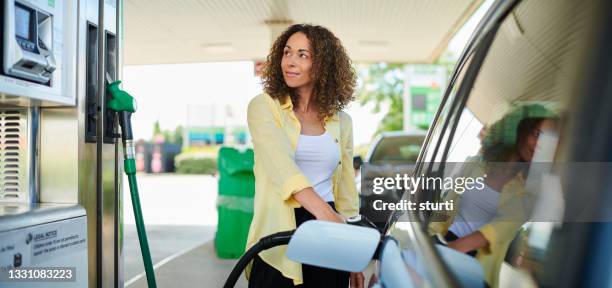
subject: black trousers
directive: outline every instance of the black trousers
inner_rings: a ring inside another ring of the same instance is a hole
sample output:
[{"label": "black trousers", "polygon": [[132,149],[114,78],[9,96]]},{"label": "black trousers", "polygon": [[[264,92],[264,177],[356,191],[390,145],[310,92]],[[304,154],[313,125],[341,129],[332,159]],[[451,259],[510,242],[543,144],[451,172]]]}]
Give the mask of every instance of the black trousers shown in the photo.
[{"label": "black trousers", "polygon": [[[444,235],[444,239],[447,243],[459,239],[459,238],[457,235],[450,231],[449,232],[448,230],[446,235]],[[443,245],[447,245],[444,243],[442,243],[434,234],[433,239],[434,243]],[[477,253],[477,250],[473,250],[466,253],[467,254],[473,257],[475,257]]]},{"label": "black trousers", "polygon": [[[349,284],[349,273],[347,272],[302,264],[302,271],[304,283],[296,287],[313,287],[346,288]],[[294,287],[293,280],[283,276],[282,273],[266,263],[257,255],[253,261],[249,282],[249,288],[260,288],[277,287],[281,288],[288,287]],[[303,208],[294,209],[297,227],[308,220],[313,220],[316,218]],[[335,210],[334,202],[328,202],[331,207]]]}]

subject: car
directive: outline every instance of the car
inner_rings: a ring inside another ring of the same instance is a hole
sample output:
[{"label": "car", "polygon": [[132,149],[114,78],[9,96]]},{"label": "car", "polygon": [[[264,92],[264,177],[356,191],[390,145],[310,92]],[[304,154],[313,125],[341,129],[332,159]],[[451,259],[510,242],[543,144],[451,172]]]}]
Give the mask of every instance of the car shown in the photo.
[{"label": "car", "polygon": [[[384,219],[389,216],[373,209],[373,204],[375,201],[392,202],[400,198],[397,194],[393,195],[389,193],[384,195],[378,195],[372,192],[372,188],[373,178],[392,174],[397,172],[410,173],[413,169],[423,142],[425,138],[425,131],[416,130],[414,131],[388,131],[380,133],[373,142],[368,151],[364,165],[362,166],[360,175],[356,179],[357,188],[360,193],[360,214],[373,222],[381,232],[383,230],[386,223]],[[365,184],[366,188],[362,190],[362,183]]]},{"label": "car", "polygon": [[425,131],[416,131],[412,132],[402,131],[389,131],[387,132],[383,132],[376,137],[367,154],[365,161],[371,164],[383,164],[387,163],[396,164],[414,164],[416,161],[423,142],[425,138]]},{"label": "car", "polygon": [[[503,196],[495,204],[494,214],[470,233],[484,237],[487,241],[476,250],[474,257],[456,250],[452,240],[441,239],[432,232],[434,224],[457,220],[440,218],[436,211],[413,209],[395,210],[388,216],[382,232],[385,236],[376,254],[376,269],[370,285],[376,287],[579,287],[610,287],[612,263],[612,164],[612,130],[609,126],[612,121],[612,36],[612,1],[535,0],[495,1],[482,20],[459,59],[434,120],[428,132],[413,171],[413,177],[452,177],[466,173],[462,167],[467,163],[479,163],[489,170],[495,158],[504,164],[521,162],[522,168],[495,187],[487,181],[487,186]],[[401,192],[401,199],[418,203],[443,203],[452,192],[444,189],[419,187],[415,193]],[[504,213],[520,215],[509,220],[511,228],[507,228],[489,239],[490,226],[501,220]],[[521,128],[526,119],[540,119],[522,136]],[[519,139],[537,139],[529,146]],[[502,128],[505,119],[514,124]],[[521,192],[504,198],[512,190]],[[455,213],[462,213],[460,204]]]},{"label": "car", "polygon": [[[371,165],[385,166],[386,164],[401,165],[405,165],[414,166],[425,137],[425,131],[416,130],[414,131],[386,131],[379,134],[374,140],[367,153],[365,162]],[[360,156],[354,156],[354,169],[361,169],[363,162]],[[361,173],[358,173],[356,180],[357,190],[361,191]]]}]

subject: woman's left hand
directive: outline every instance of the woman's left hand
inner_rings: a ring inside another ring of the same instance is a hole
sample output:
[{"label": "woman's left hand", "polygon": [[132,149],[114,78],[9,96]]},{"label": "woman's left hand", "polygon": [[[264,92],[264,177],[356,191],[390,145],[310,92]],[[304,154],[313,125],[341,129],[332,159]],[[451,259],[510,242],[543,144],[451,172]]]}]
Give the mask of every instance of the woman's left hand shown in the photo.
[{"label": "woman's left hand", "polygon": [[363,288],[364,286],[364,274],[361,272],[351,272],[350,275],[350,287],[353,288]]},{"label": "woman's left hand", "polygon": [[449,242],[447,247],[454,249],[463,253],[465,253],[482,248],[486,247],[488,245],[488,241],[480,231],[476,231],[476,232],[458,239],[454,241]]}]

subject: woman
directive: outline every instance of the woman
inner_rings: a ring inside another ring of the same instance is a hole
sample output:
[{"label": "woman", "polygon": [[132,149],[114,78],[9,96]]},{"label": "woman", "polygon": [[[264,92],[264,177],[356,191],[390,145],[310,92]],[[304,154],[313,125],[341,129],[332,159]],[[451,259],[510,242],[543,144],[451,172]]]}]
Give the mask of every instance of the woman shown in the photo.
[{"label": "woman", "polygon": [[[359,200],[355,185],[352,161],[352,119],[341,110],[352,100],[356,77],[348,57],[339,39],[324,27],[299,24],[291,26],[279,36],[273,45],[263,72],[263,81],[265,93],[252,99],[248,108],[248,123],[254,147],[255,161],[254,171],[256,182],[255,204],[254,215],[247,242],[247,248],[255,244],[260,238],[277,232],[291,230],[308,220],[314,219],[344,223],[344,217],[358,215]],[[291,287],[302,284],[306,287],[347,287],[349,283],[349,273],[300,264],[285,257],[286,246],[280,246],[261,252],[247,268],[248,287]],[[351,287],[362,287],[363,273],[350,273]]]}]

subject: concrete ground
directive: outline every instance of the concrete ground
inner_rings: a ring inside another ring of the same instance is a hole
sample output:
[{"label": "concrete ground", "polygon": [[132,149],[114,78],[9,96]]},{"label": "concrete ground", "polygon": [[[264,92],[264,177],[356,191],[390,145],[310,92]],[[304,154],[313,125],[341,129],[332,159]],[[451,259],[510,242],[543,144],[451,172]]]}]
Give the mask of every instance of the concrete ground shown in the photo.
[{"label": "concrete ground", "polygon": [[[236,261],[218,259],[215,254],[213,243],[217,222],[216,202],[217,188],[217,179],[211,176],[195,175],[157,174],[159,175],[138,174],[138,180],[140,199],[151,253],[156,272],[157,287],[221,287]],[[124,181],[124,278],[126,287],[147,287],[142,258],[135,225],[127,181]],[[246,281],[242,279],[237,287],[246,287]]]},{"label": "concrete ground", "polygon": [[[200,246],[165,263],[155,269],[156,273],[156,281],[158,287],[186,288],[199,287],[222,287],[226,279],[236,262],[236,260],[223,260],[216,257],[212,240]],[[143,276],[130,283],[125,287],[134,288],[148,288],[146,278]],[[246,288],[248,284],[242,275],[235,287],[240,288]]]},{"label": "concrete ground", "polygon": [[[211,226],[197,226],[159,225],[146,226],[149,245],[151,250],[152,260],[155,265],[164,262],[174,259],[200,246],[210,242],[214,239],[215,227]],[[135,225],[125,225],[124,230],[125,235],[124,242],[124,273],[126,284],[128,284],[135,281],[135,277],[140,277],[144,271],[144,267]]]}]

